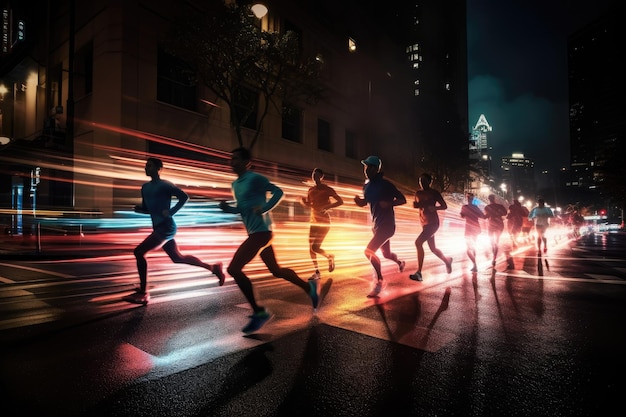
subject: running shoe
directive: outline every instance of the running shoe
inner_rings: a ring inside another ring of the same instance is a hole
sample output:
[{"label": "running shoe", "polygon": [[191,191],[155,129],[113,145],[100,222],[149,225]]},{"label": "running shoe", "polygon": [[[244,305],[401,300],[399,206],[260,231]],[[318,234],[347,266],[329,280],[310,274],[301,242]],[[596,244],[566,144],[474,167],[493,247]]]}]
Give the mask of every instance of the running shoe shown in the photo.
[{"label": "running shoe", "polygon": [[446,269],[448,274],[450,274],[452,271],[452,266],[453,258],[451,257],[447,259],[446,265]]},{"label": "running shoe", "polygon": [[217,263],[212,265],[211,268],[212,273],[218,278],[219,282],[219,286],[223,286],[225,282],[225,276],[223,272],[222,271],[223,264],[220,262]]},{"label": "running shoe", "polygon": [[241,331],[246,334],[250,334],[255,332],[262,328],[265,324],[273,318],[273,314],[265,309],[264,310],[257,312],[250,316],[250,320],[248,324]]},{"label": "running shoe", "polygon": [[400,261],[398,265],[399,269],[399,272],[403,272],[405,268],[406,264],[405,261]]},{"label": "running shoe", "polygon": [[369,298],[374,298],[379,296],[379,295],[382,291],[384,287],[384,281],[382,280],[377,280],[377,281],[375,285],[371,291],[367,296]]},{"label": "running shoe", "polygon": [[335,268],[335,256],[331,254],[331,255],[328,256],[328,261],[329,265],[328,270],[329,272],[333,272]]},{"label": "running shoe", "polygon": [[317,280],[321,279],[321,276],[319,271],[317,271],[313,273],[309,279],[310,280]]},{"label": "running shoe", "polygon": [[410,274],[409,277],[411,280],[418,281],[423,281],[423,279],[422,275],[420,271],[416,271],[414,274]]},{"label": "running shoe", "polygon": [[131,303],[135,304],[146,305],[148,304],[150,300],[150,296],[148,292],[144,292],[137,290],[135,292],[126,296],[122,297],[122,300]]}]

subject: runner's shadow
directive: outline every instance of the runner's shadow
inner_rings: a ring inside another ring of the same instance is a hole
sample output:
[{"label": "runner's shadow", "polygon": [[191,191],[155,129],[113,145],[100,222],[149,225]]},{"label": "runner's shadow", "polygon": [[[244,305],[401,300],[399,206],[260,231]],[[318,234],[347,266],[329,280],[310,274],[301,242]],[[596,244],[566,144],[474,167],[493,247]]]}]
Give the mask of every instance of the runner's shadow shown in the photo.
[{"label": "runner's shadow", "polygon": [[[414,330],[416,324],[421,314],[421,303],[419,299],[420,294],[416,293],[414,296],[407,298],[403,298],[399,300],[393,300],[397,303],[402,302],[401,307],[393,310],[393,303],[380,302],[380,299],[375,299],[375,305],[378,311],[390,340],[397,342],[410,332]],[[395,329],[392,329],[389,323],[388,314],[387,310],[384,306],[391,306],[392,312],[398,313],[399,317],[394,318],[397,324]],[[410,302],[406,302],[403,300],[410,300]]]},{"label": "runner's shadow", "polygon": [[333,278],[330,278],[325,281],[320,289],[320,297],[319,304],[321,305],[324,299],[327,295],[329,292],[333,282]]},{"label": "runner's shadow", "polygon": [[475,298],[475,302],[479,301],[481,297],[478,290],[478,276],[477,272],[473,271],[471,274],[472,284],[473,289]]},{"label": "runner's shadow", "polygon": [[444,311],[448,309],[449,305],[449,302],[451,294],[451,287],[446,287],[442,300],[438,309],[431,320],[427,327],[429,330],[428,334],[430,333],[439,317]]},{"label": "runner's shadow", "polygon": [[231,368],[224,377],[221,384],[220,390],[212,401],[208,402],[197,415],[201,416],[214,414],[215,411],[226,407],[231,403],[233,399],[239,396],[244,392],[258,384],[273,373],[273,366],[270,360],[266,357],[266,352],[275,350],[272,344],[265,344],[253,349]]}]

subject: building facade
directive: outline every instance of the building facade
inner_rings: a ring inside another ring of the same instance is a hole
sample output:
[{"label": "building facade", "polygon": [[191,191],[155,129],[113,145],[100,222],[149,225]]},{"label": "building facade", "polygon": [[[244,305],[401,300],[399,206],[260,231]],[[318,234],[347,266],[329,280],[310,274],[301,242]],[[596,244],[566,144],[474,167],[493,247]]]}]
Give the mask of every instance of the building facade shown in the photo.
[{"label": "building facade", "polygon": [[[0,83],[8,87],[0,107],[3,116],[2,135],[12,142],[0,145],[0,162],[6,166],[2,171],[2,207],[16,208],[16,200],[20,186],[25,208],[37,199],[39,207],[101,213],[108,216],[137,198],[138,184],[146,179],[141,167],[147,156],[156,155],[166,158],[166,164],[190,165],[201,179],[203,170],[227,164],[228,152],[239,145],[226,107],[201,85],[195,86],[194,95],[171,74],[168,57],[161,52],[181,4],[203,12],[207,2],[188,0],[120,0],[116,1],[32,0],[2,8],[11,12],[14,21],[25,21],[25,38],[2,55]],[[253,153],[271,175],[308,175],[313,167],[320,167],[338,179],[358,183],[364,180],[360,160],[370,154],[379,154],[385,163],[385,174],[410,185],[420,171],[418,157],[421,139],[415,124],[421,115],[415,113],[413,74],[405,55],[406,43],[393,38],[368,7],[356,2],[266,0],[269,11],[258,23],[265,29],[297,31],[304,55],[323,58],[327,98],[315,104],[301,104],[301,112],[288,119],[278,108],[269,111]],[[186,179],[188,187],[206,187],[205,182]],[[436,82],[426,77],[421,83]]]},{"label": "building facade", "polygon": [[569,102],[570,108],[570,143],[571,163],[565,181],[570,200],[577,201],[584,205],[593,205],[597,208],[613,204],[617,212],[623,210],[625,190],[623,180],[626,176],[623,161],[626,139],[626,105],[623,98],[622,80],[623,76],[621,52],[625,31],[618,12],[614,10],[568,37]]},{"label": "building facade", "polygon": [[510,197],[511,200],[519,200],[521,197],[527,199],[534,199],[536,190],[534,166],[534,161],[520,153],[513,153],[510,157],[501,157],[502,179],[504,186],[502,191],[506,190],[506,197]]}]

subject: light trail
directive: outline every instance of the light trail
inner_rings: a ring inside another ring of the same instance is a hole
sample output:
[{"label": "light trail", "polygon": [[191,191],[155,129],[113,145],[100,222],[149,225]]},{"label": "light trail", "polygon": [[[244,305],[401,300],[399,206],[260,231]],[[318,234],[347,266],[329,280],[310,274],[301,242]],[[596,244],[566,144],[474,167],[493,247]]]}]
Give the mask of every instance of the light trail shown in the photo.
[{"label": "light trail", "polygon": [[[85,245],[91,248],[131,250],[151,231],[150,216],[134,213],[132,206],[140,201],[140,188],[147,180],[144,170],[146,152],[101,144],[82,143],[79,138],[76,146],[91,146],[100,157],[74,159],[35,152],[34,157],[42,166],[58,172],[70,172],[72,177],[44,177],[43,180],[71,181],[96,188],[114,188],[122,192],[120,200],[125,206],[116,207],[111,217],[105,217],[101,211],[48,209],[38,211],[36,221],[42,226],[41,241],[43,251],[63,251],[82,250]],[[176,238],[181,250],[211,258],[216,254],[226,264],[237,246],[245,237],[238,215],[222,213],[217,204],[221,200],[233,200],[229,185],[236,178],[228,164],[230,153],[186,142],[175,138],[83,120],[78,120],[94,129],[116,133],[194,153],[204,160],[184,158],[176,155],[154,155],[163,159],[165,164],[162,177],[181,186],[192,198],[174,217],[180,229]],[[300,201],[312,184],[309,168],[277,167],[275,163],[255,160],[253,169],[267,176],[285,191],[284,198],[272,213],[275,224],[275,247],[280,248],[279,261],[303,274],[311,273],[312,265],[308,250],[308,210],[301,206]],[[332,222],[331,229],[322,247],[330,253],[336,254],[338,266],[350,268],[369,264],[363,252],[372,235],[369,207],[356,207],[353,201],[354,195],[362,195],[362,184],[349,184],[336,180],[327,182],[343,197],[345,204],[331,211]],[[445,194],[448,210],[440,212],[441,226],[436,235],[437,246],[457,263],[465,260],[464,220],[458,216],[465,197],[460,194]],[[414,241],[421,231],[416,210],[412,206],[413,196],[412,191],[406,195],[408,204],[396,207],[397,228],[395,236],[391,240],[392,251],[407,262],[407,273],[416,266],[417,259]],[[483,232],[478,241],[478,255],[489,253],[489,244],[483,223]],[[438,261],[425,245],[425,264],[439,268]],[[510,250],[511,243],[505,230],[501,241],[502,253]],[[11,159],[11,163],[32,164],[32,160],[17,160]],[[362,174],[360,164],[355,164],[355,178]],[[562,231],[550,227],[548,234],[560,235]],[[16,210],[2,210],[1,214],[11,215],[18,214]],[[239,231],[237,239],[233,239],[232,228]],[[383,260],[383,268],[387,268],[390,261]],[[20,214],[28,217],[29,211],[23,210]],[[0,161],[6,160],[7,156],[0,155]],[[327,173],[327,178],[332,178],[332,173]],[[318,258],[323,266],[325,260]],[[102,194],[110,196],[110,191]]]}]

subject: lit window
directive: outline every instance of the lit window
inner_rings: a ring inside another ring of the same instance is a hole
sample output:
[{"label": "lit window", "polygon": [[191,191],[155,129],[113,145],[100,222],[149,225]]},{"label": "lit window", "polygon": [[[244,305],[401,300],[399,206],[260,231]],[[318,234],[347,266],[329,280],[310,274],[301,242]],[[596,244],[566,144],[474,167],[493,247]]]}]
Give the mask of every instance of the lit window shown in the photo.
[{"label": "lit window", "polygon": [[446,83],[445,85],[445,89],[448,91],[450,91],[451,87],[450,88],[450,83]]},{"label": "lit window", "polygon": [[414,95],[417,96],[421,95],[420,94],[420,90],[419,89],[415,89],[414,91]]},{"label": "lit window", "polygon": [[419,64],[418,62],[414,62],[413,64],[413,68],[415,69],[419,69]]},{"label": "lit window", "polygon": [[357,48],[355,40],[351,38],[349,38],[348,41],[348,46],[349,52],[355,52]]},{"label": "lit window", "polygon": [[412,44],[414,45],[409,45],[406,49],[406,53],[415,52],[419,50],[419,48],[418,44]]}]

